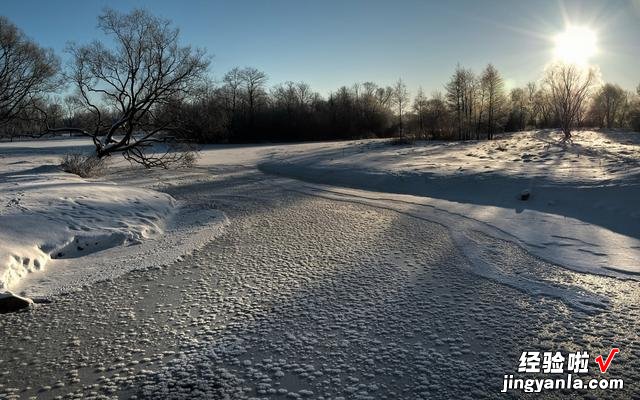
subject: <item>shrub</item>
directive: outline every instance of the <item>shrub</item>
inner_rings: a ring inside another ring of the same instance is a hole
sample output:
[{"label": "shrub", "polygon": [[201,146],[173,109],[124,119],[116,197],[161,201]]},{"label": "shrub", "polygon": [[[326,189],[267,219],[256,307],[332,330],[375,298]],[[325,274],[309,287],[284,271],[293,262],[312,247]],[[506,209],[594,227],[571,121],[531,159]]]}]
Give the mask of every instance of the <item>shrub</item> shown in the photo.
[{"label": "shrub", "polygon": [[198,153],[194,151],[188,151],[184,152],[180,160],[179,165],[180,167],[184,167],[187,168],[195,166],[197,162],[198,158]]},{"label": "shrub", "polygon": [[66,172],[72,173],[84,178],[93,177],[100,175],[104,172],[105,163],[104,159],[100,159],[93,155],[87,155],[79,153],[66,153],[61,160],[61,168]]},{"label": "shrub", "polygon": [[405,135],[390,139],[388,143],[393,146],[412,145],[416,144],[415,143],[415,137],[411,135]]}]

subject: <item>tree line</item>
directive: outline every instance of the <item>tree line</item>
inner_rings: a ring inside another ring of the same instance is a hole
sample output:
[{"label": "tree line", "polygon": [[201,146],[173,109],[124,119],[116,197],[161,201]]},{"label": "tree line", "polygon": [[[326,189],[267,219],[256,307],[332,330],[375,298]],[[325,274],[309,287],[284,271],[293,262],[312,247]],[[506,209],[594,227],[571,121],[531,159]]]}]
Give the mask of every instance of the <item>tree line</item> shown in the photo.
[{"label": "tree line", "polygon": [[[542,80],[508,90],[498,69],[490,64],[478,73],[459,65],[442,89],[427,96],[420,87],[413,96],[401,78],[389,86],[367,81],[341,87],[323,96],[306,83],[289,81],[270,86],[267,74],[253,67],[233,68],[215,81],[209,73],[210,61],[205,50],[181,44],[178,30],[170,22],[139,9],[125,14],[107,8],[98,19],[98,26],[108,40],[69,46],[69,63],[63,67],[52,51],[39,46],[6,18],[0,16],[0,134],[7,136],[23,134],[68,132],[85,135],[92,139],[99,158],[117,153],[148,166],[162,165],[180,158],[179,149],[189,142],[218,143],[344,139],[379,137],[401,137],[410,139],[470,140],[491,139],[499,132],[546,128],[560,128],[568,141],[574,129],[580,127],[618,128],[640,130],[640,87],[633,93],[613,83],[602,84],[595,70],[566,64],[549,65]],[[158,155],[159,143],[166,150]],[[63,98],[55,92],[71,93]]]}]

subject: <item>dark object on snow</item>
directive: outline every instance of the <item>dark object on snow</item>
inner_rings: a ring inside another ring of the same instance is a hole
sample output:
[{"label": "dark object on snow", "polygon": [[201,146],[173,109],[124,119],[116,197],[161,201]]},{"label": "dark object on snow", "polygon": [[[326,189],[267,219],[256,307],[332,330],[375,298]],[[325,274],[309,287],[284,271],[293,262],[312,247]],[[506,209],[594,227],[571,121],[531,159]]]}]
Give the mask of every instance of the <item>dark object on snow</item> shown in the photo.
[{"label": "dark object on snow", "polygon": [[0,293],[0,314],[15,312],[30,307],[34,304],[32,300],[15,295],[12,293],[9,292],[5,293]]},{"label": "dark object on snow", "polygon": [[531,195],[530,191],[527,188],[520,193],[519,199],[523,201],[525,201],[529,199]]}]

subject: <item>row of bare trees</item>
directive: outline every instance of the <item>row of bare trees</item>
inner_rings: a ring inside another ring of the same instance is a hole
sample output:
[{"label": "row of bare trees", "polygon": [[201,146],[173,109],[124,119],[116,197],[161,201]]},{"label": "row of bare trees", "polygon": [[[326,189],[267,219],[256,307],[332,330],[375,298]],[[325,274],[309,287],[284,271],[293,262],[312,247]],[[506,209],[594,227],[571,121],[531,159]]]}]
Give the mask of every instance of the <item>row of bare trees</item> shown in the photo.
[{"label": "row of bare trees", "polygon": [[[394,136],[464,140],[493,139],[497,132],[539,128],[561,128],[568,141],[574,128],[583,126],[640,130],[640,93],[631,93],[614,84],[601,85],[595,70],[566,64],[550,65],[541,81],[507,91],[501,73],[491,64],[478,74],[458,65],[443,91],[427,96],[420,88],[413,97],[401,79],[388,87],[366,82],[340,88],[323,97],[304,82],[287,82],[268,87],[268,75],[255,68],[232,68],[217,81],[211,80],[208,69],[210,62],[205,51],[181,44],[178,30],[169,22],[140,9],[124,14],[108,9],[98,19],[98,25],[107,40],[69,46],[70,63],[63,68],[51,50],[41,48],[4,17],[0,17],[0,134],[69,132],[91,137],[99,159],[120,152],[130,160],[149,166],[163,165],[181,158],[180,148],[187,142],[230,142],[289,141]],[[62,97],[54,92],[69,94]]]},{"label": "row of bare trees", "polygon": [[[504,86],[504,82],[498,71],[492,65],[488,65],[480,75],[475,75],[471,70],[458,67],[446,86],[446,103],[452,130],[449,135],[461,140],[481,138],[484,134],[487,139],[492,139],[495,132],[503,131],[514,131],[539,128],[558,128],[562,130],[565,140],[570,140],[574,129],[578,127],[601,128],[620,128],[640,131],[640,87],[634,92],[625,91],[618,85],[610,83],[601,84],[597,69],[590,67],[582,67],[570,64],[553,64],[548,66],[540,82],[530,82],[524,87],[513,88],[507,93]],[[424,101],[420,91],[415,101],[421,105]],[[442,99],[442,95],[436,94],[432,99],[437,102]]]},{"label": "row of bare trees", "polygon": [[609,129],[616,128],[640,131],[640,86],[633,92],[622,89],[619,85],[611,83],[600,84],[594,69],[582,69],[569,65],[562,65],[549,69],[542,84],[530,83],[524,88],[516,88],[511,91],[511,115],[505,126],[506,131],[521,130],[529,128],[561,128],[568,140],[571,136],[571,130],[576,127],[601,128]]},{"label": "row of bare trees", "polygon": [[608,129],[621,127],[626,128],[630,127],[640,131],[640,116],[638,112],[638,100],[637,96],[640,96],[640,85],[637,89],[637,94],[626,91],[616,84],[606,83],[600,88],[596,92],[587,117],[590,125]]},{"label": "row of bare trees", "polygon": [[333,139],[343,139],[363,137],[388,136],[401,129],[405,113],[409,111],[409,100],[407,86],[400,80],[393,86],[382,87],[370,81],[348,87],[341,87],[324,98],[306,83],[289,81],[269,87],[266,75],[261,71],[249,68],[234,68],[225,74],[218,85],[211,84],[188,102],[181,103],[166,112],[179,114],[186,122],[188,134],[199,142],[231,142],[286,141]]},{"label": "row of bare trees", "polygon": [[253,68],[235,68],[225,74],[219,86],[212,86],[197,102],[184,105],[183,113],[188,109],[206,108],[206,112],[194,110],[191,114],[201,119],[203,115],[215,116],[215,120],[198,127],[198,121],[192,121],[192,132],[199,132],[196,136],[199,141],[315,140],[402,135],[421,138],[456,139],[493,139],[497,132],[542,128],[561,128],[569,141],[573,128],[581,127],[640,129],[640,94],[625,91],[615,84],[600,85],[596,70],[564,64],[550,65],[542,80],[506,91],[503,78],[495,67],[490,64],[478,75],[468,69],[458,67],[445,87],[445,93],[435,92],[429,98],[421,88],[412,99],[405,83],[400,78],[393,86],[379,86],[373,82],[356,83],[350,87],[341,87],[324,98],[304,82],[286,82],[269,88],[266,74]]},{"label": "row of bare trees", "polygon": [[504,91],[504,81],[495,67],[490,63],[478,77],[469,69],[462,68],[458,66],[453,76],[446,86],[446,98],[447,104],[453,115],[453,128],[458,139],[462,140],[469,139],[480,139],[481,134],[486,135],[486,139],[492,139],[494,134],[502,128],[502,117],[507,103]]}]

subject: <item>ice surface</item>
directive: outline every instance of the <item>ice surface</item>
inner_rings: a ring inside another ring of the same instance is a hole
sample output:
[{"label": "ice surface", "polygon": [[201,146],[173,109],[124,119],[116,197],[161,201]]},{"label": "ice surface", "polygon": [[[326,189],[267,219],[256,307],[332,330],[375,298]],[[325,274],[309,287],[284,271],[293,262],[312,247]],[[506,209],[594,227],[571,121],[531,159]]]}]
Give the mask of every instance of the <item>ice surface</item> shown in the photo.
[{"label": "ice surface", "polygon": [[[397,147],[381,141],[341,142],[294,146],[271,152],[271,157],[259,165],[263,171],[317,183],[406,195],[402,200],[411,202],[459,217],[458,221],[474,222],[475,229],[497,232],[543,259],[578,271],[617,276],[634,277],[640,273],[640,214],[636,205],[640,199],[640,139],[637,134],[623,133],[577,132],[573,144],[564,149],[553,132],[526,132],[507,135],[502,139],[492,142],[446,143],[421,143],[416,146]],[[522,201],[519,196],[525,189],[531,194],[528,200]]]}]

